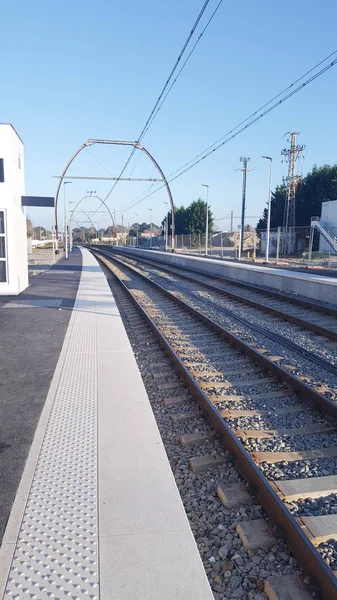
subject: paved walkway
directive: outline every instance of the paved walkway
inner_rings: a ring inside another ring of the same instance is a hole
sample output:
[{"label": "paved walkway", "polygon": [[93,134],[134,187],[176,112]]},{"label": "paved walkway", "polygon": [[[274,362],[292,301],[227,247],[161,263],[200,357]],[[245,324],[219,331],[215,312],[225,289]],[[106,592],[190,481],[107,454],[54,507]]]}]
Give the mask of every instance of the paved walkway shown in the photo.
[{"label": "paved walkway", "polygon": [[76,300],[61,352],[4,537],[0,557],[0,599],[44,599],[158,600],[211,600],[212,596],[154,418],[147,395],[117,308],[105,278],[95,259],[87,250],[83,250],[83,270]]},{"label": "paved walkway", "polygon": [[68,326],[80,279],[82,262],[81,253],[77,248],[68,261],[62,260],[50,270],[34,279],[29,287],[18,297],[0,297],[0,446],[0,544],[38,422],[56,366]]}]

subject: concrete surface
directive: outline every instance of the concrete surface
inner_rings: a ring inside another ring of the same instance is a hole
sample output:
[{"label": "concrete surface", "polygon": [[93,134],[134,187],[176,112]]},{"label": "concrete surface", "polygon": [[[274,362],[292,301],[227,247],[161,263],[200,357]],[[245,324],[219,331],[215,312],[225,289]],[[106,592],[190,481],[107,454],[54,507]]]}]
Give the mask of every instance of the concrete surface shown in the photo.
[{"label": "concrete surface", "polygon": [[[82,276],[76,301],[63,346],[7,528],[0,556],[0,591],[4,587],[9,572],[7,591],[1,598],[12,598],[16,590],[25,588],[25,597],[40,589],[39,598],[44,600],[56,592],[59,599],[70,597],[109,600],[113,598],[154,600],[158,599],[212,600],[213,596],[177,489],[144,386],[115,302],[105,277],[93,256],[84,250]],[[74,539],[72,530],[80,532]],[[86,497],[83,507],[82,494]]]},{"label": "concrete surface", "polygon": [[[2,483],[0,487],[0,544],[39,419],[60,353],[76,295],[81,272],[81,253],[77,248],[66,263],[64,259],[43,275],[34,279],[31,285],[18,296],[0,298],[0,350],[1,354],[0,369],[1,392],[0,397],[0,479]],[[61,301],[61,308],[22,307],[14,308],[19,301],[35,302],[48,299]]]}]

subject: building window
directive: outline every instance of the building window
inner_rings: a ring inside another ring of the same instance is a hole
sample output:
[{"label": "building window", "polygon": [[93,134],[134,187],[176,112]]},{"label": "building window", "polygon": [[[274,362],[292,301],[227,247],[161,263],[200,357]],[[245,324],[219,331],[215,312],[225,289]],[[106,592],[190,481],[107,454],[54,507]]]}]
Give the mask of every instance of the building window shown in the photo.
[{"label": "building window", "polygon": [[7,267],[6,246],[6,242],[5,219],[5,212],[0,209],[0,283],[7,282]]}]

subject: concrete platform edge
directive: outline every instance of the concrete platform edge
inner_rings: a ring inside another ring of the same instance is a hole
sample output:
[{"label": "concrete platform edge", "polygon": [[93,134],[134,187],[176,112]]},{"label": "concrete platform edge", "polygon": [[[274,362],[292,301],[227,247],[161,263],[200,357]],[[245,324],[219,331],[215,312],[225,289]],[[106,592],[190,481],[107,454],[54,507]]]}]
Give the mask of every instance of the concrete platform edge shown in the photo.
[{"label": "concrete platform edge", "polygon": [[337,288],[337,278],[328,277],[323,275],[303,272],[303,273],[268,267],[263,267],[255,264],[249,265],[241,263],[235,263],[175,253],[169,253],[133,248],[119,247],[115,248],[118,252],[151,259],[155,261],[198,270],[203,274],[220,275],[249,284],[268,287],[283,292],[303,296],[309,299],[327,303],[336,306]]},{"label": "concrete platform edge", "polygon": [[[84,273],[87,264],[94,265],[96,276],[90,277],[88,306],[95,304],[96,317],[98,393],[98,455],[99,491],[98,495],[99,592],[99,600],[106,600],[123,595],[123,600],[140,597],[150,600],[160,597],[164,600],[181,597],[187,600],[211,600],[213,596],[202,563],[160,436],[143,382],[117,307],[103,272],[97,273],[98,261],[86,250],[82,250]],[[56,367],[12,508],[0,551],[0,599],[5,593],[6,586],[32,485],[60,379],[66,369],[76,314],[73,309]],[[78,299],[82,281],[81,277],[76,297]]]}]

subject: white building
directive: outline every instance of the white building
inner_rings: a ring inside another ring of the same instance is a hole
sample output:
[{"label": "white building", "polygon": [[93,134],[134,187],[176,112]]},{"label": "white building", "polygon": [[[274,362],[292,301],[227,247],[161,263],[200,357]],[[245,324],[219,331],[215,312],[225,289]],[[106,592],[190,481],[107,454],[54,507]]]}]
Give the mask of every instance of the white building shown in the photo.
[{"label": "white building", "polygon": [[320,221],[329,229],[326,232],[326,238],[321,232],[319,244],[319,249],[321,252],[334,253],[334,246],[327,240],[331,238],[328,234],[330,231],[331,235],[337,236],[337,201],[328,201],[322,203],[321,213],[321,217]]},{"label": "white building", "polygon": [[17,295],[28,286],[27,234],[26,219],[21,203],[21,196],[25,196],[24,167],[24,146],[22,141],[11,124],[0,124],[0,162],[3,162],[3,168],[4,178],[1,177],[2,170],[0,166],[0,295]]}]

